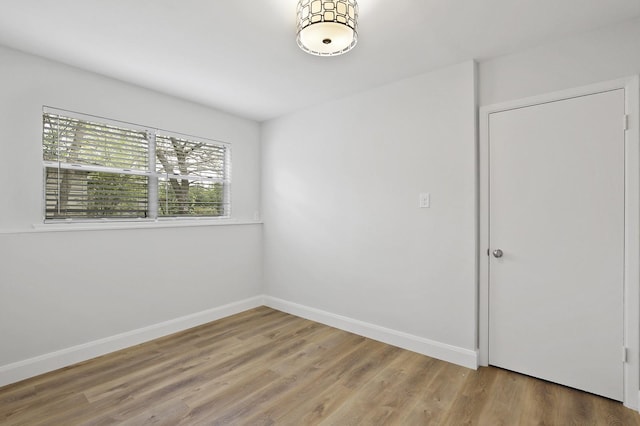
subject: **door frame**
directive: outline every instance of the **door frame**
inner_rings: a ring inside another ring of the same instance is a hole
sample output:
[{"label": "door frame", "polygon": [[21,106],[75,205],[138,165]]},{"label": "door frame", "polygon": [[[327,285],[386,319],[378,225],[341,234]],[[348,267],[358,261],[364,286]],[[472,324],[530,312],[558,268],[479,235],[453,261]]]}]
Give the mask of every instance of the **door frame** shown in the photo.
[{"label": "door frame", "polygon": [[488,254],[489,244],[489,120],[490,114],[619,89],[625,89],[625,107],[628,123],[625,139],[625,187],[624,191],[625,203],[624,257],[623,324],[624,345],[627,349],[623,371],[624,389],[624,405],[635,410],[639,409],[640,393],[640,215],[640,80],[639,75],[625,78],[498,104],[481,107],[479,112],[480,130],[478,164],[479,241],[478,250],[478,366],[487,366],[489,359],[489,258]]}]

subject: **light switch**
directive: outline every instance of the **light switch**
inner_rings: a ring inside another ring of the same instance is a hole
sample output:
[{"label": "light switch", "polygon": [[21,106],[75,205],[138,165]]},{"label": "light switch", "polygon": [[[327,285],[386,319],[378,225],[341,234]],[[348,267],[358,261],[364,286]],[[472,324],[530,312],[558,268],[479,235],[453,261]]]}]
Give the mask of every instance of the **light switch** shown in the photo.
[{"label": "light switch", "polygon": [[430,208],[430,193],[420,193],[419,196],[419,207],[422,208]]}]

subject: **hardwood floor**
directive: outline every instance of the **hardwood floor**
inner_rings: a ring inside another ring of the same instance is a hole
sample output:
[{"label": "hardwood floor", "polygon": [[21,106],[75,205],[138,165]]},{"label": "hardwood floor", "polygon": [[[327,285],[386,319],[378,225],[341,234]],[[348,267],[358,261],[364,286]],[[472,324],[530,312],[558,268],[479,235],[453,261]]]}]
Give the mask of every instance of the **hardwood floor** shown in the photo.
[{"label": "hardwood floor", "polygon": [[148,424],[185,425],[466,425],[640,425],[640,415],[619,403],[567,388],[495,368],[484,368],[474,371],[407,351],[267,308],[263,307],[8,386],[0,389],[0,425],[139,425]]}]

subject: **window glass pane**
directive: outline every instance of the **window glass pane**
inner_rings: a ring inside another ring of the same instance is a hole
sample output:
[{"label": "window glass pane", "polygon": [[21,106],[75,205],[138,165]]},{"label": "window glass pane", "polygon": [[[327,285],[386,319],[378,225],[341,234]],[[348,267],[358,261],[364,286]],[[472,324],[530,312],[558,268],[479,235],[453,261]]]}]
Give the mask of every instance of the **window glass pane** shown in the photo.
[{"label": "window glass pane", "polygon": [[75,218],[137,218],[146,217],[148,206],[148,177],[143,176],[52,168],[46,168],[46,219]]},{"label": "window glass pane", "polygon": [[226,176],[225,172],[226,150],[226,146],[222,145],[216,145],[203,142],[193,141],[181,138],[158,135],[156,138],[156,155],[157,161],[156,172],[161,173],[188,176],[197,176],[223,180]]},{"label": "window glass pane", "polygon": [[92,165],[133,170],[148,170],[148,144],[146,132],[133,130],[50,114],[43,114],[43,146],[44,160],[61,162],[71,164]]},{"label": "window glass pane", "polygon": [[224,201],[224,185],[218,182],[173,178],[159,178],[159,216],[224,216],[226,212],[227,207]]}]

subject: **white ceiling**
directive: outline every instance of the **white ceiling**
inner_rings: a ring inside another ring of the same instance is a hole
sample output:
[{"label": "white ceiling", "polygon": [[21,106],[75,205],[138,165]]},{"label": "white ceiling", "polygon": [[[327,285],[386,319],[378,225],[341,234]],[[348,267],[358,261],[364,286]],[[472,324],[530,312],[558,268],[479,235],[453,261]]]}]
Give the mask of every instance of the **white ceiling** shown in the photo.
[{"label": "white ceiling", "polygon": [[295,43],[295,0],[0,0],[0,44],[52,59],[260,121],[406,77],[470,59],[480,60],[512,52],[577,33],[640,16],[640,0],[360,0],[359,43],[350,53],[337,57],[315,57],[302,52]]}]

